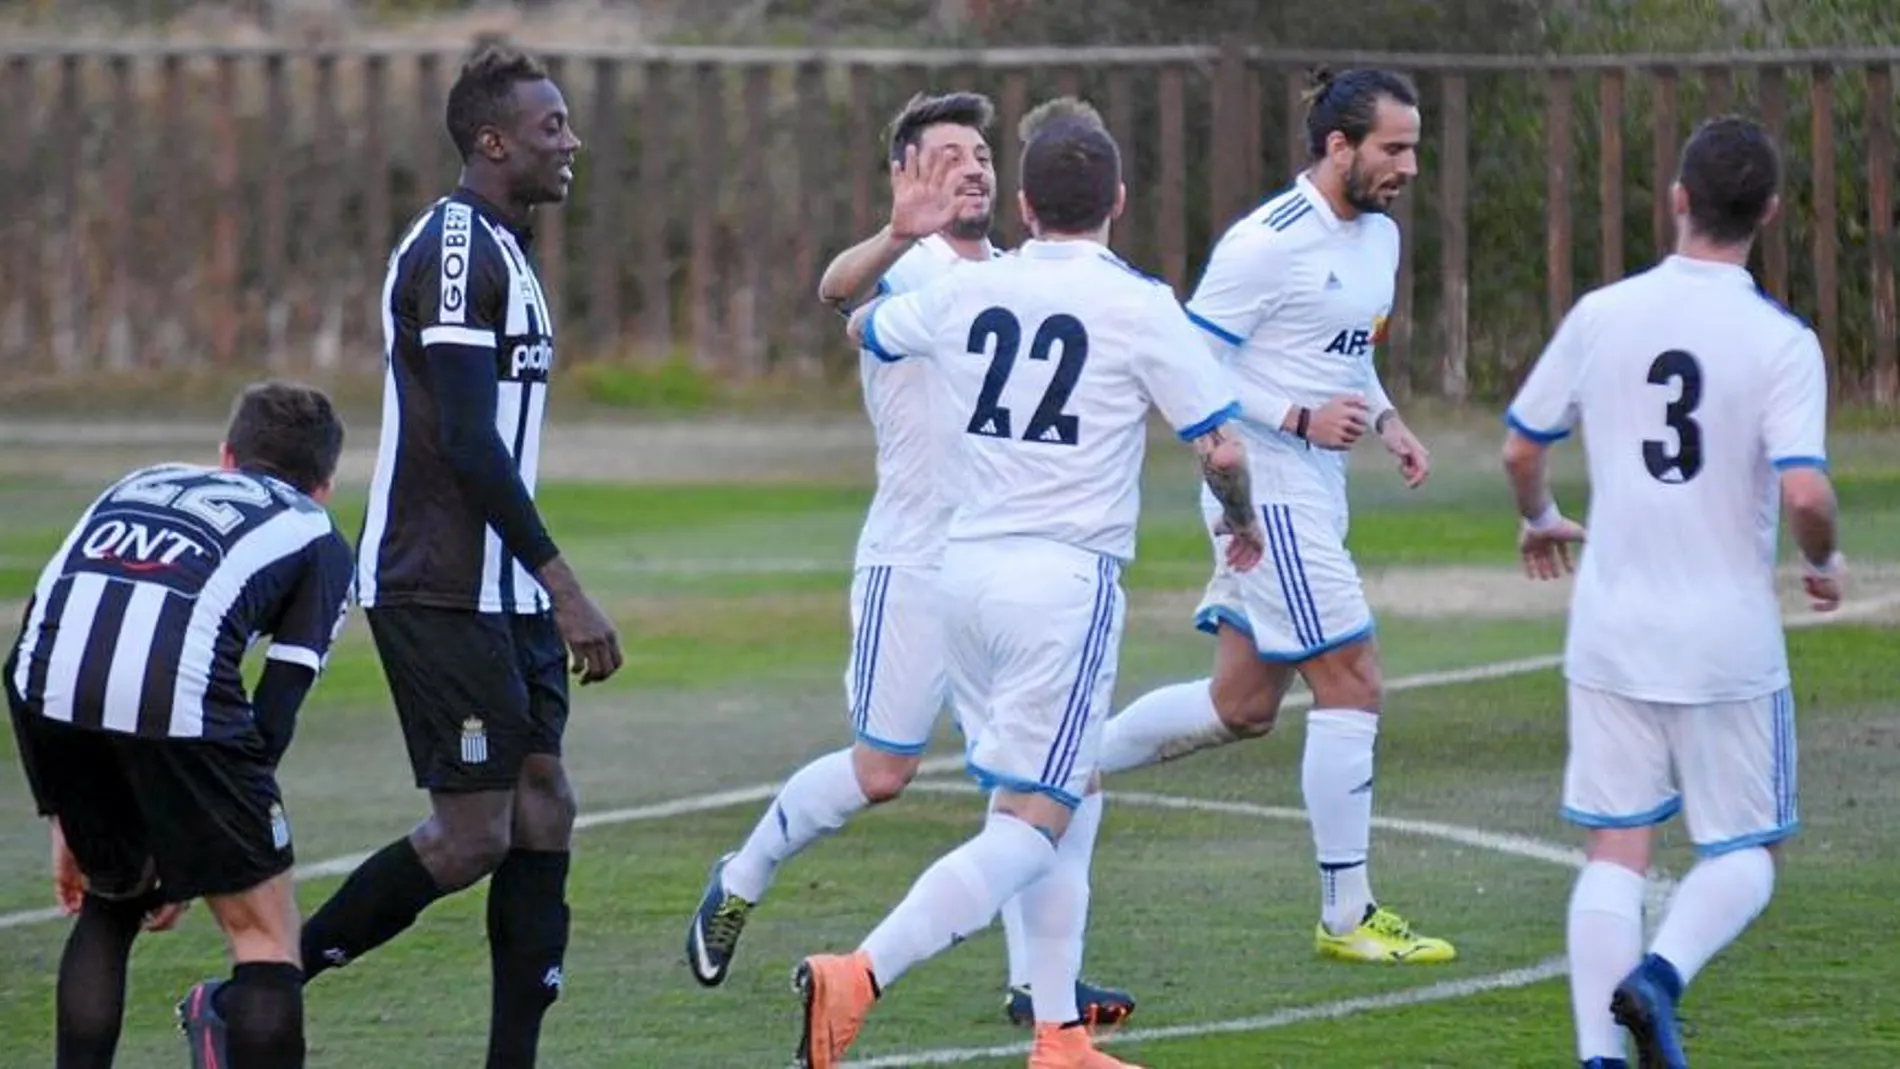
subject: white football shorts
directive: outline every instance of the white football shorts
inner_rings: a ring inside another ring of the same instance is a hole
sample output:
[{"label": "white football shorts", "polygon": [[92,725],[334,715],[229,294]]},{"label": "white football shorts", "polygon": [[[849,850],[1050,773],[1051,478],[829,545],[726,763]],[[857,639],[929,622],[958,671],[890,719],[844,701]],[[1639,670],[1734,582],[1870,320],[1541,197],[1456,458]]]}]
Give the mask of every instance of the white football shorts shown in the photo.
[{"label": "white football shorts", "polygon": [[937,568],[915,566],[867,566],[856,569],[849,600],[853,639],[844,678],[849,713],[856,738],[874,749],[905,756],[923,754],[948,696]]},{"label": "white football shorts", "polygon": [[965,736],[967,769],[985,788],[1042,794],[1072,808],[1084,797],[1097,768],[1102,727],[1110,711],[1126,609],[1117,560],[1057,542],[1022,538],[950,543],[941,574],[952,698]]},{"label": "white football shorts", "polygon": [[1222,624],[1249,633],[1262,660],[1296,664],[1371,636],[1375,625],[1355,564],[1344,544],[1346,518],[1333,510],[1314,505],[1269,503],[1260,506],[1267,551],[1251,572],[1235,573],[1225,564],[1224,552],[1229,538],[1212,534],[1221,513],[1217,506],[1203,510],[1214,551],[1215,569],[1194,619],[1196,627],[1213,635]]},{"label": "white football shorts", "polygon": [[1748,700],[1691,705],[1643,701],[1572,683],[1568,689],[1569,748],[1561,809],[1566,820],[1586,828],[1634,828],[1660,824],[1681,811],[1699,853],[1708,856],[1788,839],[1799,830],[1793,693],[1787,689]]}]

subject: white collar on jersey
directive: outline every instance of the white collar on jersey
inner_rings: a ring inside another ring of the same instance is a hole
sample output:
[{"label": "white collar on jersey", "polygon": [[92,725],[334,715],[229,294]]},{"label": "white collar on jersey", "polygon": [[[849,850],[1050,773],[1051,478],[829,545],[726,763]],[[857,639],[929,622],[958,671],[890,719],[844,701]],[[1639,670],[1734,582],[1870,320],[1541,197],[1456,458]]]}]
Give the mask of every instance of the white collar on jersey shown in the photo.
[{"label": "white collar on jersey", "polygon": [[1031,259],[1061,259],[1089,255],[1110,253],[1106,247],[1092,240],[1077,238],[1059,240],[1029,239],[1016,250],[1019,256]]},{"label": "white collar on jersey", "polygon": [[[933,233],[923,238],[918,242],[919,246],[929,249],[933,254],[946,261],[955,261],[963,259],[940,233]],[[1001,253],[986,238],[982,246],[990,259],[996,258]]]},{"label": "white collar on jersey", "polygon": [[1690,257],[1677,253],[1671,253],[1664,258],[1663,264],[1672,269],[1711,278],[1726,278],[1754,286],[1754,277],[1744,266],[1731,263]]},{"label": "white collar on jersey", "polygon": [[1324,226],[1330,230],[1337,230],[1345,221],[1340,219],[1333,210],[1328,200],[1310,179],[1307,173],[1303,171],[1296,177],[1295,185],[1312,206],[1315,214]]}]

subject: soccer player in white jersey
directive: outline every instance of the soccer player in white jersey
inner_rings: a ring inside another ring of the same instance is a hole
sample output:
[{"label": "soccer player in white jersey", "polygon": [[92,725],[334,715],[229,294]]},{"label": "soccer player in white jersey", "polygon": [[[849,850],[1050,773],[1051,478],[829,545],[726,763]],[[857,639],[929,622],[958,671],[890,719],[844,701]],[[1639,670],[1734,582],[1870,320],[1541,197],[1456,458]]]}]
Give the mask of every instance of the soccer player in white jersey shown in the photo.
[{"label": "soccer player in white jersey", "polygon": [[1124,201],[1116,143],[1099,124],[1071,117],[1044,124],[1023,151],[1021,208],[1035,238],[1011,256],[959,268],[925,289],[870,305],[852,316],[852,335],[880,359],[916,359],[934,364],[933,395],[958,432],[944,490],[954,503],[942,565],[941,594],[954,701],[967,741],[967,768],[992,794],[983,831],[933,864],[855,953],[807,957],[794,973],[806,1007],[798,1065],[832,1069],[854,1041],[877,997],[909,968],[985,927],[1004,903],[1021,893],[1030,941],[1035,1033],[1028,1064],[1034,1069],[1110,1069],[1125,1064],[1096,1050],[1074,999],[1073,933],[1086,923],[1089,861],[1102,810],[1096,769],[1101,717],[1113,688],[1124,609],[1118,574],[1133,554],[1147,413],[1156,406],[1203,458],[1203,470],[1234,532],[1228,561],[1243,570],[1259,561],[1264,537],[1251,505],[1244,450],[1223,428],[1240,406],[1169,289],[1129,268],[1105,248],[1109,223]]},{"label": "soccer player in white jersey", "polygon": [[1272,564],[1243,577],[1217,563],[1195,624],[1217,637],[1213,677],[1148,692],[1107,723],[1103,771],[1119,772],[1270,732],[1295,672],[1305,679],[1316,699],[1308,716],[1302,782],[1321,877],[1322,903],[1314,944],[1319,955],[1346,961],[1421,964],[1451,961],[1456,953],[1447,941],[1416,934],[1402,917],[1375,902],[1367,872],[1375,743],[1381,718],[1381,676],[1371,614],[1346,542],[1346,453],[1370,426],[1396,459],[1407,485],[1416,489],[1429,475],[1429,455],[1392,406],[1372,363],[1393,303],[1401,236],[1386,211],[1416,173],[1420,120],[1416,90],[1401,74],[1365,68],[1328,76],[1310,93],[1306,125],[1312,163],[1293,185],[1234,224],[1219,241],[1187,309],[1237,381],[1245,413],[1240,425],[1253,459],[1253,483],[1263,509]]},{"label": "soccer player in white jersey", "polygon": [[[1826,381],[1822,352],[1814,332],[1759,291],[1746,266],[1754,236],[1777,210],[1778,153],[1770,137],[1753,121],[1728,116],[1703,123],[1684,147],[1671,193],[1678,235],[1674,253],[1651,270],[1585,295],[1567,315],[1510,407],[1503,461],[1523,519],[1520,541],[1527,572],[1548,579],[1570,570],[1569,547],[1585,534],[1559,512],[1547,483],[1547,447],[1583,425],[1590,486],[1588,541],[1573,593],[1565,655],[1569,741],[1562,814],[1588,831],[1587,862],[1575,886],[1566,923],[1579,1055],[1585,1067],[1619,1069],[1627,1064],[1616,1024],[1629,1028],[1643,1069],[1686,1066],[1674,1009],[1686,985],[1766,907],[1774,887],[1776,846],[1798,830],[1794,708],[1775,580],[1778,509],[1785,511],[1805,569],[1804,584],[1813,609],[1838,607],[1844,566],[1836,545],[1836,500],[1825,466]],[[1642,914],[1653,828],[1681,810],[1699,854],[1644,954]]]},{"label": "soccer player in white jersey", "polygon": [[[861,351],[861,386],[878,445],[876,491],[860,536],[850,601],[854,643],[843,678],[855,743],[809,762],[788,780],[740,849],[717,862],[687,932],[686,959],[698,983],[715,987],[725,980],[750,910],[763,898],[779,865],[820,838],[838,830],[859,810],[897,798],[914,776],[948,694],[936,581],[949,512],[936,468],[948,445],[931,414],[930,367],[923,361],[889,363]],[[890,221],[880,232],[837,256],[820,281],[820,297],[845,312],[874,296],[918,290],[961,263],[985,261],[1001,254],[987,238],[993,220],[994,169],[985,133],[993,118],[993,104],[979,93],[913,96],[888,129],[893,198]],[[1020,1024],[1032,1021],[1021,910],[1013,901],[1004,913],[1011,972],[1005,1011]],[[1118,1024],[1133,1012],[1134,1000],[1124,992],[1081,984],[1076,995],[1092,1023]]]}]

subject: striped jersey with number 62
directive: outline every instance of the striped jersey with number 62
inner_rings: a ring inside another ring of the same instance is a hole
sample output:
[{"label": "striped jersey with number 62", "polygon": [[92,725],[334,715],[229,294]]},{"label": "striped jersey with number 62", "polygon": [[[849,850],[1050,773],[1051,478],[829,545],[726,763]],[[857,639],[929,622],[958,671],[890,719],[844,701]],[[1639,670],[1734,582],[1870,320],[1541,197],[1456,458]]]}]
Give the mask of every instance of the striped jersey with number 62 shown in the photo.
[{"label": "striped jersey with number 62", "polygon": [[1032,241],[1011,256],[962,266],[921,290],[891,298],[876,307],[863,325],[864,347],[881,359],[926,358],[937,362],[935,418],[952,420],[964,431],[945,468],[946,492],[955,508],[946,537],[954,541],[1029,535],[1061,542],[1127,561],[1134,557],[1147,412],[1156,406],[1185,441],[1205,434],[1239,414],[1235,393],[1168,286],[1131,269],[1102,245],[1084,240]]},{"label": "striped jersey with number 62", "polygon": [[349,548],[323,507],[284,482],[255,473],[173,464],[141,469],[120,480],[87,508],[42,572],[9,665],[11,688],[30,712],[80,727],[152,738],[242,739],[252,732],[251,708],[240,671],[243,657],[259,634],[274,636],[265,656],[319,670],[344,620],[353,564]]},{"label": "striped jersey with number 62", "polygon": [[456,347],[493,356],[495,428],[530,496],[535,487],[553,350],[553,327],[549,305],[527,254],[531,235],[510,227],[498,211],[463,189],[431,206],[410,227],[389,259],[382,295],[386,367],[380,443],[359,548],[358,599],[365,606],[406,604],[488,612],[538,613],[549,609],[549,598],[531,573],[509,554],[480,504],[465,495],[439,444],[439,412],[426,365],[431,353]]},{"label": "striped jersey with number 62", "polygon": [[1590,483],[1588,538],[1573,596],[1566,654],[1566,675],[1577,683],[1641,700],[1692,704],[1749,700],[1784,689],[1789,679],[1775,580],[1781,471],[1800,466],[1824,467],[1827,394],[1822,352],[1813,331],[1760,293],[1748,272],[1741,267],[1673,255],[1651,270],[1585,295],[1568,314],[1509,408],[1507,420],[1518,433],[1537,441],[1552,442],[1583,425]]}]

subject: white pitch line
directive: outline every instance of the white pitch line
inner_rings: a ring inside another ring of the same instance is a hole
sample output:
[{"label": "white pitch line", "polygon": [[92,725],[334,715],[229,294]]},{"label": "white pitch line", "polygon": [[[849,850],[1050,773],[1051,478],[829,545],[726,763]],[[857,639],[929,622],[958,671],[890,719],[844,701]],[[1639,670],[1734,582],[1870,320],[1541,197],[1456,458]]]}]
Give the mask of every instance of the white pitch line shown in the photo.
[{"label": "white pitch line", "polygon": [[[1532,966],[1471,978],[1314,1005],[1289,1008],[1258,1016],[1167,1027],[1122,1029],[1096,1038],[1103,1046],[1265,1031],[1311,1021],[1334,1020],[1366,1012],[1419,1005],[1468,997],[1487,992],[1527,986],[1564,975],[1567,970],[1566,958],[1551,958]],[[955,1048],[899,1054],[846,1063],[843,1069],[908,1069],[912,1067],[959,1064],[979,1060],[1019,1057],[1030,1050],[1028,1042],[980,1048]]]},{"label": "white pitch line", "polygon": [[[1453,1000],[1494,991],[1528,986],[1565,975],[1567,958],[1554,957],[1530,966],[1374,995],[1282,1009],[1265,1015],[1170,1026],[1116,1030],[1097,1038],[1102,1045],[1153,1042],[1265,1031],[1312,1021],[1334,1020],[1361,1013]],[[1373,827],[1391,832],[1437,838],[1507,855],[1569,868],[1581,867],[1586,859],[1582,851],[1535,838],[1437,822],[1373,816]],[[1107,792],[1110,803],[1304,823],[1308,816],[1303,809],[1138,792]],[[987,1047],[949,1048],[887,1055],[845,1063],[842,1069],[907,1069],[1022,1056],[1031,1049],[1027,1041]],[[914,782],[908,790],[935,793],[977,794],[975,785],[949,780]],[[1666,899],[1674,881],[1651,876],[1647,895],[1652,911]]]},{"label": "white pitch line", "polygon": [[[658,803],[583,814],[577,820],[576,829],[689,814],[770,799],[782,784],[775,782]],[[1509,677],[1560,666],[1561,655],[1542,655],[1456,669],[1421,673],[1386,681],[1384,688],[1389,693]],[[1849,622],[1875,616],[1900,604],[1900,593],[1846,604],[1832,614],[1808,614],[1784,621],[1784,628],[1795,629]],[[299,881],[349,873],[371,855],[366,852],[340,856],[296,868],[295,875]],[[0,914],[0,931],[58,920],[63,914],[55,907]],[[960,771],[964,763],[961,755],[946,755],[924,760],[918,772],[923,775]],[[1282,706],[1288,710],[1310,707],[1311,693],[1296,691],[1287,695]]]},{"label": "white pitch line", "polygon": [[[1308,1021],[1336,1019],[1363,1012],[1449,1000],[1536,983],[1564,974],[1565,960],[1555,957],[1534,966],[1379,995],[1282,1010],[1264,1016],[1181,1026],[1119,1031],[1103,1042],[1136,1042],[1266,1030]],[[1439,823],[1374,816],[1373,826],[1395,832],[1436,837],[1526,858],[1574,866],[1582,857],[1579,851],[1534,839]],[[575,829],[680,816],[770,799],[781,786],[775,782],[646,805],[581,814]],[[1420,673],[1387,681],[1384,690],[1398,692],[1508,677],[1560,666],[1562,655],[1542,655],[1450,670]],[[1020,1055],[1027,1045],[928,1051],[850,1063],[847,1069],[898,1069]],[[1304,810],[1182,798],[1128,791],[1112,796],[1124,802],[1165,808],[1304,819]],[[1845,603],[1835,613],[1800,616],[1783,621],[1788,630],[1865,620],[1900,605],[1900,594]],[[298,867],[294,875],[298,881],[347,874],[371,855],[365,851]],[[0,931],[59,920],[64,915],[57,907],[0,914]],[[922,761],[918,773],[927,775],[960,770],[964,759],[948,755]],[[917,782],[911,790],[974,792],[968,784]],[[1297,710],[1311,705],[1310,693],[1288,693],[1282,707]],[[1670,881],[1651,881],[1648,897],[1653,908],[1666,896]]]}]

